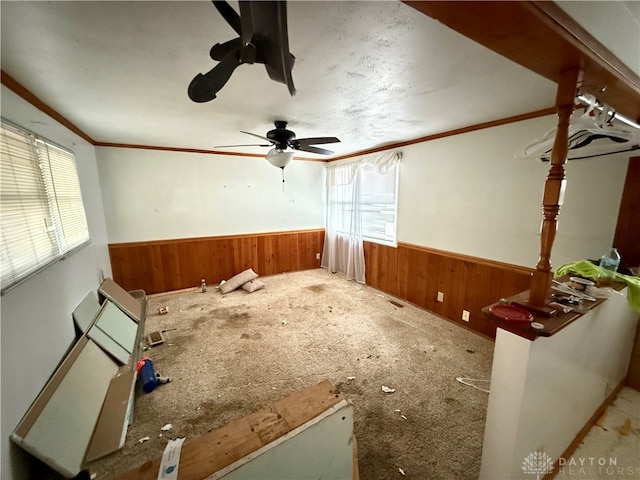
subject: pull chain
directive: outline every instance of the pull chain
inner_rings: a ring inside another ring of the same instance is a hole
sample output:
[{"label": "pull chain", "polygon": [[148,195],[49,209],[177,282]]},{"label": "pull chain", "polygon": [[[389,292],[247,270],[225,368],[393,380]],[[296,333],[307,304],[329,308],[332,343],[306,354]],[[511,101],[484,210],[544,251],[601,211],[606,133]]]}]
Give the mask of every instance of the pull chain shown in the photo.
[{"label": "pull chain", "polygon": [[284,193],[285,189],[285,182],[284,171],[284,167],[281,167],[282,173],[282,190]]}]

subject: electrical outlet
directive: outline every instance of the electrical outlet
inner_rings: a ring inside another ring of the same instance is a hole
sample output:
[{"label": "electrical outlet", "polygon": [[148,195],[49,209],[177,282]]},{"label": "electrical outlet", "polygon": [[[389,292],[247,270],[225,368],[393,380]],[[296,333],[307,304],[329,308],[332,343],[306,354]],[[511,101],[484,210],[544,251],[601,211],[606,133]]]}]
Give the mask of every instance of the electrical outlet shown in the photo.
[{"label": "electrical outlet", "polygon": [[470,321],[470,312],[466,310],[463,310],[462,313],[462,320],[468,322]]},{"label": "electrical outlet", "polygon": [[316,253],[316,260],[320,260],[320,253]]},{"label": "electrical outlet", "polygon": [[437,293],[437,302],[443,302],[444,300],[444,293],[439,291]]}]

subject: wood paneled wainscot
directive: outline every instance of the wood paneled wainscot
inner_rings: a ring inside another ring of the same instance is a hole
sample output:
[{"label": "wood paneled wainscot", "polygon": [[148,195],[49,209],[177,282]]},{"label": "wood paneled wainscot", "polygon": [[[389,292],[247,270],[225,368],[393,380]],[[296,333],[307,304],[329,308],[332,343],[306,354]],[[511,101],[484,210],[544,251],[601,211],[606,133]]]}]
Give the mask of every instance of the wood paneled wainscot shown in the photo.
[{"label": "wood paneled wainscot", "polygon": [[[495,338],[496,327],[494,323],[486,320],[481,311],[483,307],[496,301],[503,297],[513,295],[528,288],[533,269],[399,242],[396,248],[365,242],[366,276],[366,283],[372,286],[453,321],[491,338]],[[462,310],[470,311],[470,321],[466,322],[462,320]],[[442,292],[444,296],[443,302],[437,302],[437,292]]]},{"label": "wood paneled wainscot", "polygon": [[310,269],[319,268],[320,262],[315,255],[322,252],[324,239],[324,229],[308,230],[182,239],[110,244],[109,249],[113,279],[126,290],[142,289],[148,294],[171,291],[198,286],[203,277],[208,284],[214,285],[250,267],[261,276]]}]

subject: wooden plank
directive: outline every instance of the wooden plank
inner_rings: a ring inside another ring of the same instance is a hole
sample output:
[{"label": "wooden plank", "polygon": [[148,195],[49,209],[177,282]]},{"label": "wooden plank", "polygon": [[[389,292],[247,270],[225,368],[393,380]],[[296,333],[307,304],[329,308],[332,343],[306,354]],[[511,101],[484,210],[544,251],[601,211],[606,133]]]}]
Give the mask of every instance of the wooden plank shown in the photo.
[{"label": "wooden plank", "polygon": [[365,284],[375,287],[372,282],[378,278],[378,268],[376,250],[377,244],[369,242],[363,242],[363,249],[365,260],[366,269],[365,270]]},{"label": "wooden plank", "polygon": [[407,298],[407,291],[409,283],[408,276],[409,261],[408,261],[407,257],[409,250],[405,248],[397,248],[397,260],[396,264],[397,276],[396,274],[397,284],[393,294],[401,298]]},{"label": "wooden plank", "polygon": [[[408,264],[406,270],[408,275],[407,282],[407,300],[424,308],[426,307],[427,297],[431,297],[435,298],[435,290],[430,289],[426,286],[438,277],[434,274],[438,267],[432,267],[432,261],[441,257],[433,257],[424,251],[412,250],[407,250],[407,260]],[[382,249],[386,252],[386,248]]]},{"label": "wooden plank", "polygon": [[[345,399],[327,379],[320,383],[284,398],[259,411],[235,421],[219,429],[193,439],[187,439],[182,448],[179,471],[179,480],[201,480],[226,467],[266,445],[270,440],[286,434],[308,422]],[[153,480],[157,478],[160,462],[159,458],[153,461],[148,462],[117,477],[122,480]]]},{"label": "wooden plank", "polygon": [[297,233],[298,255],[296,269],[312,269],[320,267],[321,260],[316,258],[316,254],[318,253],[322,254],[322,249],[325,235],[323,230],[319,230],[308,234]]},{"label": "wooden plank", "polygon": [[353,406],[346,401],[343,401],[308,422],[286,434],[278,437],[265,446],[213,475],[208,479],[241,480],[251,479],[270,480],[294,479],[301,480],[314,480],[318,478],[345,480],[353,477],[353,449],[351,445],[353,438]]},{"label": "wooden plank", "polygon": [[96,294],[92,291],[90,291],[72,313],[74,321],[82,333],[84,333],[89,329],[101,307]]},{"label": "wooden plank", "polygon": [[128,425],[128,406],[131,392],[135,386],[136,375],[132,367],[114,377],[111,381],[97,422],[95,430],[85,456],[85,463],[98,459],[123,447],[125,442],[125,437]]},{"label": "wooden plank", "polygon": [[103,281],[98,290],[99,294],[109,299],[114,303],[135,321],[139,322],[142,316],[142,303],[131,295],[113,280],[108,278]]},{"label": "wooden plank", "polygon": [[258,239],[259,257],[260,268],[265,272],[264,275],[271,275],[281,268],[276,268],[275,262],[274,241],[273,235],[268,237],[261,237]]},{"label": "wooden plank", "polygon": [[76,475],[82,467],[82,463],[101,409],[102,404],[110,383],[118,368],[114,361],[93,342],[88,341],[42,410],[32,427],[22,441],[14,438],[21,446],[59,472],[70,477]]}]

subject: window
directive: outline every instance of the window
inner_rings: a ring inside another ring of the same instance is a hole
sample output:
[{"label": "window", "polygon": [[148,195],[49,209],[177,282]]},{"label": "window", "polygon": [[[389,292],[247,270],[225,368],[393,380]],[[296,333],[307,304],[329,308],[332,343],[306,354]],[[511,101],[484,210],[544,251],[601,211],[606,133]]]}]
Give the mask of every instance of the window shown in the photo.
[{"label": "window", "polygon": [[79,183],[74,154],[50,142],[3,120],[0,125],[0,226],[1,230],[0,247],[1,282],[2,292],[59,259],[89,243],[90,238]]},{"label": "window", "polygon": [[397,245],[396,233],[397,229],[397,194],[399,163],[389,167],[385,174],[379,174],[373,166],[364,164],[360,170],[361,180],[360,188],[362,215],[362,232],[364,240],[395,246]]}]

